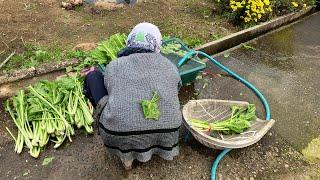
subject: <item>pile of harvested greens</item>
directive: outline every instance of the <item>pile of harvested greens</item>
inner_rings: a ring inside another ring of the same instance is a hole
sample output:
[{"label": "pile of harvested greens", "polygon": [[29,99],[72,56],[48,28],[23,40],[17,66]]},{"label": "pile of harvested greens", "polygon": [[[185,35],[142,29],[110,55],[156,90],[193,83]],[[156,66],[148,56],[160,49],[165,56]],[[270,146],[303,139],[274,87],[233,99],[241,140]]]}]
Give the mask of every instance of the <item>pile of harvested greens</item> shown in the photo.
[{"label": "pile of harvested greens", "polygon": [[243,132],[251,126],[251,121],[256,120],[256,116],[255,113],[256,109],[255,105],[251,104],[249,105],[244,107],[236,106],[232,106],[231,109],[232,113],[231,117],[225,120],[213,122],[214,123],[210,123],[206,121],[197,119],[192,119],[190,120],[191,126],[195,129],[199,131],[205,132],[209,132],[209,134],[211,134],[216,131],[216,132],[220,132],[224,134],[239,134]]},{"label": "pile of harvested greens", "polygon": [[[93,132],[92,124],[93,122],[92,114],[93,109],[89,106],[87,101],[82,92],[83,84],[83,80],[80,76],[72,77],[67,76],[55,81],[41,81],[33,86],[29,86],[27,90],[21,90],[18,94],[7,101],[5,106],[12,118],[18,130],[16,137],[7,127],[7,129],[15,141],[15,150],[18,154],[22,152],[24,145],[28,148],[31,156],[37,158],[48,142],[51,141],[55,144],[53,148],[59,148],[67,137],[71,143],[71,136],[75,134],[74,127],[81,128],[83,127],[88,134]],[[106,40],[100,43],[96,49],[91,52],[86,54],[87,57],[74,69],[78,72],[87,67],[99,64],[106,64],[117,57],[118,52],[125,46],[126,34],[115,34]]]},{"label": "pile of harvested greens", "polygon": [[80,128],[84,127],[87,133],[92,133],[93,131],[92,125],[93,121],[92,114],[93,109],[89,107],[82,92],[82,84],[77,77],[64,77],[56,81],[41,81],[34,86],[29,86],[26,92],[22,90],[15,96],[6,101],[6,109],[11,116],[18,130],[17,136],[16,137],[8,130],[15,141],[15,151],[20,154],[25,144],[28,149],[31,156],[37,158],[42,150],[49,141],[55,143],[54,148],[58,148],[67,137],[71,143],[71,136],[74,135],[74,127]]}]

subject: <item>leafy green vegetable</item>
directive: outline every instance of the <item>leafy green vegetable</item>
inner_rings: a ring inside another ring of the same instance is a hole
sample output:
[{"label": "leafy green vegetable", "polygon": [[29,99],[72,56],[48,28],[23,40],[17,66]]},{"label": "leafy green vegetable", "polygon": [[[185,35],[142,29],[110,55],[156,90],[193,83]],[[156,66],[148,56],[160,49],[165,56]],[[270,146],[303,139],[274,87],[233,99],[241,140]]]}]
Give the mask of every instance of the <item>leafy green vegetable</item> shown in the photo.
[{"label": "leafy green vegetable", "polygon": [[26,176],[31,172],[28,170],[26,171],[22,174],[22,176]]},{"label": "leafy green vegetable", "polygon": [[100,43],[96,49],[91,52],[91,55],[93,59],[110,61],[117,58],[117,55],[120,50],[125,47],[126,40],[127,36],[125,34],[121,34],[119,33],[111,36],[106,40]]},{"label": "leafy green vegetable", "polygon": [[145,119],[159,120],[161,114],[158,105],[158,101],[159,103],[160,98],[157,92],[155,90],[153,93],[153,96],[151,100],[143,100],[141,101],[141,105]]},{"label": "leafy green vegetable", "polygon": [[229,54],[231,53],[227,52],[223,54],[225,58],[227,58],[231,55]]},{"label": "leafy green vegetable", "polygon": [[[182,58],[183,57],[188,53],[187,51],[183,50],[182,45],[179,43],[175,42],[171,42],[169,43],[161,46],[161,53],[164,54],[172,54]],[[195,60],[194,57],[189,57],[189,59],[191,59]]]},{"label": "leafy green vegetable", "polygon": [[203,89],[207,88],[209,84],[208,82],[205,82],[203,86]]},{"label": "leafy green vegetable", "polygon": [[170,43],[166,45],[163,45],[161,48],[161,53],[166,54],[175,54],[181,57],[182,57],[187,54],[187,51],[181,50],[181,44],[175,43]]},{"label": "leafy green vegetable", "polygon": [[242,45],[245,49],[255,51],[257,49],[252,46],[246,44],[242,44]]},{"label": "leafy green vegetable", "polygon": [[224,134],[239,134],[243,132],[248,128],[250,127],[250,123],[251,121],[256,119],[255,110],[256,110],[255,105],[251,104],[246,107],[234,106],[231,107],[232,114],[230,118],[226,120],[210,123],[206,121],[195,119],[190,119],[192,127],[201,131],[218,131],[223,133]]},{"label": "leafy green vegetable", "polygon": [[99,43],[97,47],[93,50],[86,57],[75,69],[75,70],[79,71],[87,67],[100,64],[107,64],[111,61],[117,58],[117,54],[121,51],[120,50],[124,48],[126,44],[127,35],[118,33],[111,36],[107,39]]},{"label": "leafy green vegetable", "polygon": [[202,80],[203,78],[202,74],[198,74],[200,75],[197,75],[196,80]]},{"label": "leafy green vegetable", "polygon": [[26,94],[24,90],[18,92],[17,96],[13,97],[6,102],[6,109],[11,116],[18,130],[18,134],[16,138],[11,134],[15,140],[15,150],[17,153],[21,153],[25,143],[31,156],[37,158],[41,151],[50,140],[55,143],[54,148],[58,148],[67,137],[71,143],[71,136],[74,135],[74,130],[73,126],[80,128],[84,127],[89,134],[93,132],[92,126],[93,120],[91,115],[93,109],[89,109],[84,96],[82,93],[82,79],[77,77],[64,77],[54,81],[40,81],[34,86],[29,86]]},{"label": "leafy green vegetable", "polygon": [[43,166],[45,166],[51,163],[54,159],[54,157],[48,157],[44,158],[44,159],[42,163]]}]

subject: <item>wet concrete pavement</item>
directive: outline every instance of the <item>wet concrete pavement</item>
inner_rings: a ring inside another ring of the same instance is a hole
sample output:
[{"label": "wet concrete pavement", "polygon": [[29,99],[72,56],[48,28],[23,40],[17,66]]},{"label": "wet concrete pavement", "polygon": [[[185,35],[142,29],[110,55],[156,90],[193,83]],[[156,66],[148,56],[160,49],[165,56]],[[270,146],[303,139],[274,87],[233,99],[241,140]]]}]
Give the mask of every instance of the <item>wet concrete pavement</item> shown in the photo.
[{"label": "wet concrete pavement", "polygon": [[[305,147],[312,139],[320,136],[320,90],[320,83],[319,79],[320,75],[320,15],[317,14],[289,27],[267,35],[250,42],[249,44],[258,50],[253,51],[240,47],[231,51],[228,58],[224,57],[225,52],[217,57],[221,62],[254,84],[266,97],[270,104],[272,118],[277,121],[274,127],[275,131],[284,138],[294,147],[299,151]],[[257,98],[242,85],[228,77],[222,77],[220,78],[215,78],[210,82],[208,87],[203,94],[203,98],[211,98],[241,100],[245,100],[259,104]],[[217,73],[216,69],[212,67],[212,71]],[[263,117],[262,113],[259,114]]]},{"label": "wet concrete pavement", "polygon": [[[252,41],[250,45],[257,49],[256,51],[246,50],[240,46],[230,50],[230,55],[227,59],[222,55],[229,52],[222,53],[216,57],[224,64],[250,81],[259,88],[269,101],[271,106],[272,116],[276,121],[274,128],[260,142],[247,148],[232,151],[220,164],[218,174],[219,179],[305,179],[309,176],[314,179],[318,177],[314,167],[307,164],[299,152],[314,138],[319,136],[320,119],[319,118],[320,108],[318,99],[320,94],[317,90],[320,86],[318,79],[320,74],[318,70],[320,65],[320,14],[316,14],[296,24]],[[78,135],[73,138],[73,143],[65,143],[62,148],[55,150],[51,146],[46,149],[39,159],[32,159],[26,151],[20,155],[14,153],[13,141],[4,128],[14,129],[10,119],[3,109],[1,97],[0,99],[0,173],[1,179],[131,179],[209,179],[211,165],[217,152],[201,145],[192,139],[186,144],[181,140],[181,154],[172,161],[168,162],[156,157],[149,162],[142,164],[136,164],[134,169],[130,171],[123,170],[119,160],[106,152],[98,135],[87,136],[82,131],[77,131]],[[257,98],[244,86],[231,78],[223,76],[206,76],[189,87],[184,87],[182,94],[184,104],[196,89],[199,94],[198,98],[207,98],[243,100],[258,104],[259,110],[259,116],[263,117],[262,107]],[[42,166],[42,161],[46,156],[55,158],[52,163],[47,166]],[[220,71],[212,66],[208,70],[219,75]],[[209,83],[207,87],[203,88],[205,83]],[[22,84],[26,85],[30,82],[26,81]]]}]

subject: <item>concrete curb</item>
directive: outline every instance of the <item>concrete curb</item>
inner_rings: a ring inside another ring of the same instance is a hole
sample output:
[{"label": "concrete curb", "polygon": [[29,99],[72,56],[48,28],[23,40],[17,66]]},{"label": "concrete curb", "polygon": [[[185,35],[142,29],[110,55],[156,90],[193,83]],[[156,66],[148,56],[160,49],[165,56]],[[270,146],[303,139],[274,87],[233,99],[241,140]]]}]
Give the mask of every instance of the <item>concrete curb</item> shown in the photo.
[{"label": "concrete curb", "polygon": [[[306,9],[298,12],[285,15],[275,19],[247,29],[238,32],[222,38],[218,40],[207,43],[195,49],[198,50],[203,51],[209,54],[215,54],[231,48],[240,44],[248,41],[255,38],[260,35],[275,29],[279,27],[290,23],[309,14],[314,10],[310,7]],[[11,73],[7,74],[0,75],[0,85],[28,78],[35,76],[49,73],[61,70],[69,66],[73,66],[78,64],[80,60],[75,59],[51,64],[48,63],[36,68],[33,67],[28,69],[21,70],[17,70]]]},{"label": "concrete curb", "polygon": [[58,62],[56,63],[50,63],[44,64],[36,68],[32,67],[27,69],[19,70],[14,71],[7,74],[4,74],[0,75],[0,85],[16,81],[33,77],[39,75],[41,75],[57,71],[64,69],[69,66],[73,66],[78,64],[80,60],[76,59],[72,59],[72,60]]},{"label": "concrete curb", "polygon": [[262,34],[266,33],[279,27],[290,23],[296,20],[306,16],[313,12],[313,7],[308,8],[295,13],[291,13],[261,24],[238,32],[222,38],[218,40],[207,43],[195,49],[197,50],[205,52],[208,54],[215,54],[231,48],[240,44],[248,41],[257,37]]}]

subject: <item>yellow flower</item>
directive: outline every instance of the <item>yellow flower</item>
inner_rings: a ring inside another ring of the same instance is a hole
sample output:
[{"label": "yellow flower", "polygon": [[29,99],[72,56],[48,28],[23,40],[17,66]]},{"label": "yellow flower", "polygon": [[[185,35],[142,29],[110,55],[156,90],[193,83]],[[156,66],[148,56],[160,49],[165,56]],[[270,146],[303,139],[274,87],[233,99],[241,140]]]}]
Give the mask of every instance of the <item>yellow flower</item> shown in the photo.
[{"label": "yellow flower", "polygon": [[251,18],[245,17],[244,20],[246,23],[251,21]]},{"label": "yellow flower", "polygon": [[237,7],[233,5],[230,6],[233,11],[236,11],[237,9]]},{"label": "yellow flower", "polygon": [[236,6],[239,8],[242,8],[243,7],[240,2],[236,2]]},{"label": "yellow flower", "polygon": [[269,6],[270,5],[270,1],[269,0],[265,0],[263,1],[265,5]]},{"label": "yellow flower", "polygon": [[297,3],[293,1],[294,2],[291,2],[294,7],[298,7],[299,6],[298,3]]},{"label": "yellow flower", "polygon": [[253,12],[257,12],[257,9],[255,7],[251,7],[251,11]]},{"label": "yellow flower", "polygon": [[260,14],[258,14],[258,19],[261,19],[262,15]]},{"label": "yellow flower", "polygon": [[[229,6],[232,10],[234,12],[238,12],[240,13],[239,16],[245,23],[252,22],[257,22],[268,12],[272,12],[272,9],[270,5],[270,0],[230,0],[229,2]],[[292,5],[294,6],[294,3],[299,6],[299,4],[295,2],[293,2],[297,0],[291,0]]]}]

